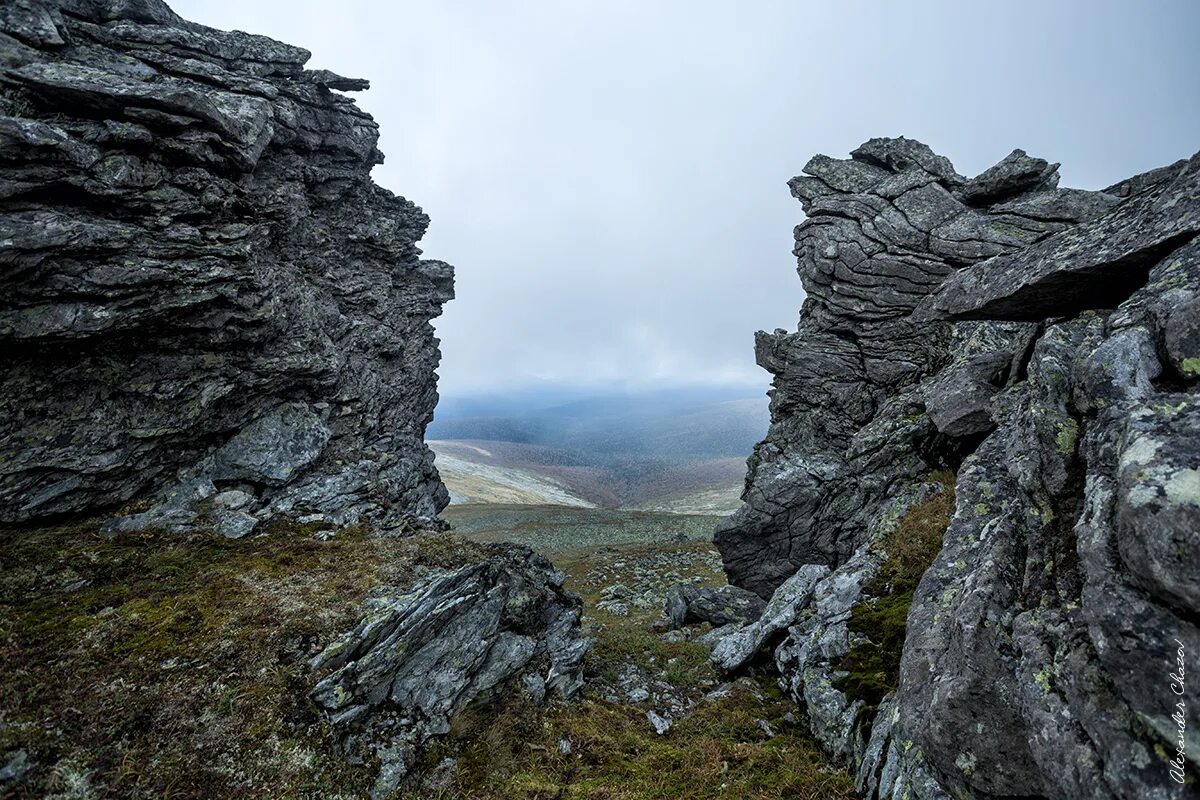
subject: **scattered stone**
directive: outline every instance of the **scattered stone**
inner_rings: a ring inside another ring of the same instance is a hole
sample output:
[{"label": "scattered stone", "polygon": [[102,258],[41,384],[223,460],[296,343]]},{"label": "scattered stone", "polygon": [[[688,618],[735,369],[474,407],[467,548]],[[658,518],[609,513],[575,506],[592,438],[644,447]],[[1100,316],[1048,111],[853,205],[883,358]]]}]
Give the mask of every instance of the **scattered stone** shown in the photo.
[{"label": "scattered stone", "polygon": [[35,768],[36,764],[29,760],[27,752],[23,749],[10,751],[4,756],[3,764],[0,768],[0,786],[12,786],[22,781],[26,775]]},{"label": "scattered stone", "polygon": [[672,720],[661,715],[653,710],[646,711],[646,717],[651,724],[656,734],[661,736],[666,734],[671,728],[673,724]]},{"label": "scattered stone", "polygon": [[261,520],[250,514],[241,511],[225,509],[221,509],[210,513],[209,518],[215,530],[227,539],[239,539],[251,534],[259,525]]},{"label": "scattered stone", "polygon": [[676,584],[667,593],[664,612],[672,628],[679,628],[691,624],[709,623],[716,627],[734,623],[745,624],[758,619],[766,605],[765,601],[753,593],[735,586],[725,586],[710,589],[693,587],[687,584]]},{"label": "scattered stone", "polygon": [[615,616],[628,616],[629,612],[629,607],[624,601],[615,600],[607,600],[598,602],[595,607],[599,610]]},{"label": "scattered stone", "polygon": [[650,692],[643,686],[636,686],[628,691],[627,696],[630,702],[635,703],[641,703],[647,701],[650,697]]}]

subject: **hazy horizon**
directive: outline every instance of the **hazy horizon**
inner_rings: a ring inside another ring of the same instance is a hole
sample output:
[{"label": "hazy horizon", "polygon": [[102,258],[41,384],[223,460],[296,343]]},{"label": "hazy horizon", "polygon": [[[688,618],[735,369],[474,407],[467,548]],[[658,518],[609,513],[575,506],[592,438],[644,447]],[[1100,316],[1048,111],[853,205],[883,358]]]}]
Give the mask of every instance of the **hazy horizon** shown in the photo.
[{"label": "hazy horizon", "polygon": [[431,4],[342,2],[335,12],[314,0],[173,0],[181,16],[216,27],[248,30],[312,50],[311,66],[371,80],[372,89],[352,96],[379,121],[386,163],[373,172],[377,182],[421,205],[433,218],[424,253],[455,265],[458,296],[435,323],[442,342],[441,391],[444,398],[517,391],[524,387],[571,387],[599,392],[688,385],[726,385],[764,391],[770,378],[753,364],[753,331],[795,327],[803,295],[792,254],[792,229],[803,217],[785,184],[817,152],[840,158],[871,136],[907,135],[924,141],[972,176],[1018,147],[1061,164],[1062,185],[1095,189],[1195,152],[1200,111],[1193,83],[1200,61],[1191,39],[1200,24],[1200,5],[1189,2],[966,5],[946,2],[874,5],[768,2],[744,8],[715,3]]}]

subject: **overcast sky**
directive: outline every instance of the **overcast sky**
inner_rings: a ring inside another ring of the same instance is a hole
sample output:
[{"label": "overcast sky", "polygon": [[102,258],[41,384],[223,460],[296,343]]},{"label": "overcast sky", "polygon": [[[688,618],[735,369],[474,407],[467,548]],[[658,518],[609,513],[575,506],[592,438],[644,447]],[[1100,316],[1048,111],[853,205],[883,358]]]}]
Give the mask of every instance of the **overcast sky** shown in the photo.
[{"label": "overcast sky", "polygon": [[386,163],[374,171],[375,181],[421,205],[434,220],[422,248],[456,267],[458,297],[436,324],[443,343],[442,395],[509,389],[539,383],[642,386],[722,380],[766,388],[768,376],[753,365],[753,331],[795,326],[803,294],[791,254],[793,226],[803,218],[785,183],[817,152],[840,157],[872,136],[906,135],[926,142],[972,176],[1017,147],[1062,164],[1062,185],[1096,189],[1200,149],[1200,2],[1169,2],[717,2],[642,0],[467,2],[371,2],[360,0],[173,0],[175,11],[196,22],[264,34],[313,51],[309,66],[370,79],[373,88],[355,97],[380,122]]}]

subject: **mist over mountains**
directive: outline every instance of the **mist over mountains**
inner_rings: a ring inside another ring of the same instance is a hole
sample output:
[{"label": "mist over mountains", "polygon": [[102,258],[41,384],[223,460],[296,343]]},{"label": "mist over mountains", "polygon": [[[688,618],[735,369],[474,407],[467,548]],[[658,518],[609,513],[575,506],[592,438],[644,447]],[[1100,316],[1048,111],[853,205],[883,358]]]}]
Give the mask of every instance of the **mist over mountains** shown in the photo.
[{"label": "mist over mountains", "polygon": [[[765,434],[768,422],[767,398],[746,387],[722,386],[600,392],[552,387],[501,394],[443,398],[427,434],[456,502],[542,502],[724,513],[736,506],[748,455]],[[573,502],[533,485],[548,479],[577,499]],[[505,483],[509,488],[497,495],[495,481]],[[528,490],[526,500],[512,499]]]}]

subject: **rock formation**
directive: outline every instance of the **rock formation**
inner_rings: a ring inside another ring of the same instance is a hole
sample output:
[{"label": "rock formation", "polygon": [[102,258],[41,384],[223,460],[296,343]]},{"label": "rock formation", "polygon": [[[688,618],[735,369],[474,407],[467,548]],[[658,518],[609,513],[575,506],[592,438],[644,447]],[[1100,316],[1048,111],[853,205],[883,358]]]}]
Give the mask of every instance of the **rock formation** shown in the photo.
[{"label": "rock formation", "polygon": [[[761,621],[716,647],[731,669],[749,658],[735,644],[771,647],[784,686],[807,708],[814,735],[858,771],[862,797],[1193,797],[1200,763],[1200,708],[1171,693],[1177,653],[1200,654],[1200,574],[1195,561],[1200,533],[1200,154],[1097,192],[1057,188],[1057,166],[1018,150],[971,180],[924,145],[904,138],[870,140],[844,161],[818,155],[790,185],[809,218],[795,230],[800,274],[807,294],[798,331],[757,335],[757,361],[774,375],[771,429],[750,460],[743,507],[715,533],[731,582],[772,598],[767,618],[787,620],[787,630],[763,638]],[[877,703],[849,689],[851,655],[871,639],[853,620],[897,600],[877,580],[906,517],[946,489],[934,475],[957,473],[953,513],[938,553],[911,593],[898,679]],[[1184,744],[1189,785],[1175,782],[1170,762]]]},{"label": "rock formation", "polygon": [[244,535],[273,514],[342,524],[370,518],[386,526],[436,515],[448,500],[422,436],[437,399],[434,372],[439,356],[430,321],[452,295],[452,268],[422,259],[417,244],[429,221],[417,206],[373,184],[368,173],[381,160],[375,123],[340,92],[366,89],[368,82],[304,68],[309,52],[261,36],[218,31],[182,20],[159,0],[11,0],[0,6],[0,396],[0,522],[14,523],[113,509],[156,492],[152,509],[116,522],[120,527],[212,525],[229,536]]},{"label": "rock formation", "polygon": [[404,593],[374,598],[362,623],[313,659],[314,668],[331,671],[315,688],[311,697],[326,710],[334,727],[347,731],[346,750],[356,757],[376,758],[382,766],[372,796],[389,797],[415,764],[421,746],[431,737],[449,733],[453,717],[470,703],[499,692],[526,691],[536,703],[549,695],[569,699],[583,685],[582,662],[591,642],[580,637],[581,599],[562,590],[563,575],[527,548],[496,543],[487,560],[451,571],[435,570]]}]

